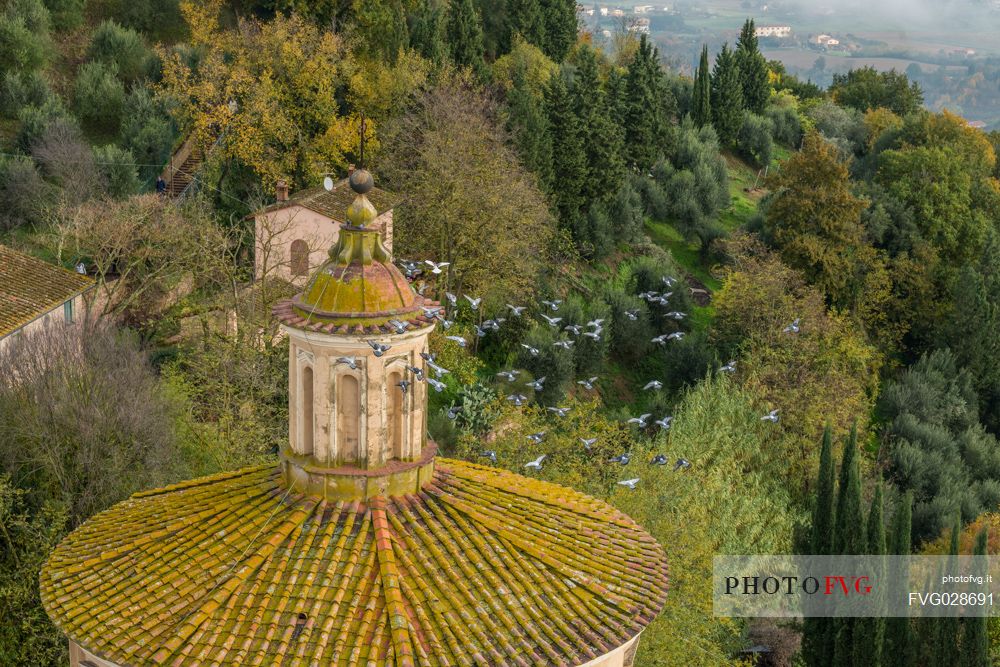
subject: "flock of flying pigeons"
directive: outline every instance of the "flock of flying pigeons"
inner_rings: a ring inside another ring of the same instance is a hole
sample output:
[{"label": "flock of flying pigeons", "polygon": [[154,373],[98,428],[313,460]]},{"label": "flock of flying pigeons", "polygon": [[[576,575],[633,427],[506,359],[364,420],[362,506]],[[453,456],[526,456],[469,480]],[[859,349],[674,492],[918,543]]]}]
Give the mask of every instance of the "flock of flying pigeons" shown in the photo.
[{"label": "flock of flying pigeons", "polygon": [[[425,381],[438,393],[446,387],[441,378],[450,371],[437,364],[435,355],[423,351],[421,355],[434,378],[419,367],[407,367],[414,378],[396,383],[405,394],[415,382]],[[594,319],[584,325],[570,324],[563,326],[562,330],[576,337],[587,337],[599,342],[603,331],[604,319]],[[421,308],[428,318],[437,319],[446,332],[454,324],[454,320],[449,320],[445,309],[437,306]],[[650,303],[668,307],[673,291],[662,292],[647,291],[637,295]],[[507,318],[494,317],[474,326],[477,337],[483,337],[490,331],[497,331]],[[403,272],[412,281],[425,271],[419,262],[400,260]],[[683,331],[654,336],[650,342],[659,345],[684,338]],[[646,413],[626,420],[626,424],[635,424],[641,430],[645,429],[652,414]],[[502,370],[495,376],[510,383],[515,383],[520,373],[519,369]],[[439,275],[450,263],[425,260],[431,274]],[[540,316],[551,328],[558,329],[563,318],[541,312]],[[541,300],[542,311],[558,312],[562,300]],[[505,398],[519,408],[529,400],[526,396],[516,391]],[[567,407],[550,406],[545,409],[559,419],[566,417],[571,409]],[[546,377],[542,376],[526,383],[525,387],[538,392],[543,390]],[[665,416],[652,422],[663,432],[670,430],[673,417]],[[540,470],[548,455],[543,454],[525,464],[525,468]],[[391,346],[368,340],[376,357],[381,357]],[[691,469],[691,464],[686,458],[678,458],[673,465],[673,472]],[[576,381],[587,391],[594,391],[598,376]],[[506,304],[510,317],[520,317],[527,307]],[[670,464],[665,454],[656,454],[648,465],[663,466]],[[626,452],[608,460],[625,466],[631,461],[631,454]],[[797,318],[783,329],[784,333],[794,334],[799,332],[801,321]],[[479,310],[482,299],[463,294],[473,312]],[[568,350],[576,343],[572,338],[556,340],[552,345]],[[773,409],[759,419],[773,423],[779,422],[778,409]],[[526,438],[536,445],[544,440],[546,431],[529,434]],[[687,317],[686,313],[674,310],[665,313],[665,317],[680,321]],[[646,391],[657,391],[664,385],[658,380],[651,380],[642,389]],[[494,465],[499,464],[495,450],[485,450],[479,456],[489,459]],[[632,489],[638,485],[640,477],[618,481],[619,485]],[[444,336],[465,349],[469,343],[465,338],[455,335]],[[736,360],[731,360],[717,370],[726,373],[736,372]],[[411,326],[404,322],[389,321],[399,334]],[[677,280],[666,275],[661,280],[668,291],[675,286]],[[447,301],[454,311],[458,306],[458,297],[446,291]],[[356,369],[356,358],[342,357],[336,361]],[[457,419],[462,406],[452,406],[447,413],[449,419]],[[588,451],[597,441],[597,437],[579,439]],[[532,356],[538,356],[541,350],[523,343],[522,347]],[[632,321],[638,320],[639,310],[625,310],[625,316]]]}]

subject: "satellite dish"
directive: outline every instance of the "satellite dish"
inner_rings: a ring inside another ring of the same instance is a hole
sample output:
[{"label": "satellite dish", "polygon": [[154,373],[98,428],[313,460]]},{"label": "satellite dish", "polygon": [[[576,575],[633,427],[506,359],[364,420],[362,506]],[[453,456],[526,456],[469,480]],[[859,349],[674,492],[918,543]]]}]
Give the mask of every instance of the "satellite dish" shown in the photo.
[{"label": "satellite dish", "polygon": [[324,189],[327,191],[332,191],[334,184],[333,179],[329,176],[325,176],[323,183]]}]

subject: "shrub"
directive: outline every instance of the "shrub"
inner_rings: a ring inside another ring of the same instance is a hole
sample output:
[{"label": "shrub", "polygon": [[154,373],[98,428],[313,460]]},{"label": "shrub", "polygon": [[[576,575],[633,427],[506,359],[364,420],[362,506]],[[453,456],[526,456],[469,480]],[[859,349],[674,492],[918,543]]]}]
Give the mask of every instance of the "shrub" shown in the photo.
[{"label": "shrub", "polygon": [[664,371],[662,379],[666,393],[675,393],[684,388],[697,384],[709,372],[719,367],[719,359],[706,334],[700,330],[689,334],[680,340],[671,342],[664,354]]},{"label": "shrub", "polygon": [[772,159],[774,146],[772,137],[773,125],[769,119],[758,115],[746,112],[737,138],[737,147],[739,151],[762,167],[770,164]]},{"label": "shrub", "polygon": [[489,431],[499,413],[498,396],[494,390],[478,382],[462,388],[458,395],[457,405],[462,407],[456,418],[457,425],[467,431],[477,435],[483,435]]},{"label": "shrub", "polygon": [[45,5],[49,11],[53,27],[57,30],[69,30],[78,27],[83,21],[83,13],[86,0],[45,0]]},{"label": "shrub", "polygon": [[[679,271],[670,259],[649,256],[642,256],[632,260],[627,267],[633,294],[638,294],[651,291],[661,295],[671,293],[668,305],[650,304],[648,310],[654,331],[660,332],[677,330],[678,324],[676,320],[666,317],[667,312],[678,311],[690,315],[693,306],[689,290]],[[671,287],[667,287],[663,278],[671,278],[675,284]]]},{"label": "shrub", "polygon": [[[610,312],[610,322],[606,324],[610,350],[614,357],[624,363],[634,365],[645,359],[649,352],[651,345],[650,341],[654,334],[646,301],[615,286],[609,286],[604,296]],[[626,315],[626,311],[638,311],[636,319],[632,320]]]},{"label": "shrub", "polygon": [[80,203],[100,194],[104,185],[103,180],[95,162],[93,150],[85,140],[77,127],[68,121],[58,119],[47,126],[42,135],[32,148],[32,153],[47,178],[61,188],[64,199],[73,204]]},{"label": "shrub", "polygon": [[80,67],[74,87],[74,97],[75,109],[83,122],[93,127],[117,133],[120,127],[125,97],[125,88],[117,76],[116,66],[98,62],[89,62]]},{"label": "shrub", "polygon": [[169,156],[176,134],[175,126],[167,113],[146,87],[138,86],[131,91],[125,100],[121,129],[122,145],[131,152],[137,163],[142,165],[139,170],[142,183],[152,183]]},{"label": "shrub", "polygon": [[46,63],[49,51],[48,32],[48,12],[38,0],[16,0],[8,4],[6,8],[0,15],[0,73],[13,72],[20,73],[39,69]]},{"label": "shrub", "polygon": [[24,151],[30,151],[35,144],[39,141],[48,126],[54,122],[59,121],[72,123],[73,119],[62,105],[58,97],[53,97],[39,106],[30,105],[21,108],[17,113],[17,117],[20,127],[15,142],[18,148]]},{"label": "shrub", "polygon": [[525,337],[525,344],[538,350],[538,355],[533,357],[528,350],[522,348],[518,356],[517,367],[525,369],[535,378],[546,377],[542,391],[535,394],[535,400],[544,405],[554,405],[564,396],[567,388],[573,377],[575,368],[573,353],[553,345],[558,338],[567,338],[565,334],[557,335],[554,329],[546,324],[536,324]]},{"label": "shrub", "polygon": [[[603,367],[608,351],[608,337],[606,329],[598,341],[582,334],[568,337],[575,341],[572,349],[575,369],[577,377],[588,377],[599,374]],[[610,310],[602,300],[585,300],[579,296],[573,295],[566,299],[557,314],[562,317],[561,327],[576,325],[582,327],[584,332],[594,331],[594,327],[587,326],[587,322],[599,319],[605,320],[602,328],[609,326]]]},{"label": "shrub", "polygon": [[132,29],[123,27],[111,20],[106,20],[95,30],[88,52],[88,58],[93,61],[102,63],[114,67],[119,78],[126,83],[133,83],[147,75],[152,65],[153,53],[145,44],[140,34]]},{"label": "shrub", "polygon": [[6,72],[0,80],[0,114],[9,117],[15,117],[22,108],[29,105],[40,107],[55,100],[55,96],[43,74],[34,70],[27,72]]},{"label": "shrub", "polygon": [[40,214],[52,199],[52,189],[42,178],[31,158],[17,156],[15,157],[0,157],[0,229],[8,230],[36,222]]},{"label": "shrub", "polygon": [[107,145],[102,147],[95,147],[93,151],[96,165],[98,172],[102,174],[106,190],[112,197],[121,198],[140,193],[141,186],[135,161],[130,151],[113,145]]},{"label": "shrub", "polygon": [[798,148],[802,140],[803,132],[801,120],[796,110],[790,107],[771,106],[766,111],[766,117],[772,123],[774,140],[790,148]]}]

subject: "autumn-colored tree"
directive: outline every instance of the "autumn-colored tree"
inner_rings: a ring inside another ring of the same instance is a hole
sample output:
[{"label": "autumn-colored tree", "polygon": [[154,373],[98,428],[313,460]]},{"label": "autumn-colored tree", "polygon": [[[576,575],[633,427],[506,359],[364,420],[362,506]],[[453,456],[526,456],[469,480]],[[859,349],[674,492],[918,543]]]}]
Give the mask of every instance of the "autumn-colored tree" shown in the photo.
[{"label": "autumn-colored tree", "polygon": [[[180,125],[197,136],[203,147],[211,146],[219,137],[225,156],[248,166],[269,186],[279,178],[291,178],[296,186],[312,185],[322,173],[341,170],[359,153],[361,112],[369,116],[367,131],[368,149],[375,150],[375,128],[390,108],[396,108],[422,80],[427,70],[418,57],[411,55],[389,64],[356,59],[347,51],[341,38],[296,15],[278,15],[269,22],[242,20],[239,30],[225,30],[220,22],[221,1],[204,3],[182,2],[182,9],[191,33],[191,45],[204,53],[194,67],[177,51],[160,50],[164,63],[160,92],[171,101]],[[343,91],[352,103],[344,113]]]},{"label": "autumn-colored tree", "polygon": [[903,126],[903,119],[890,110],[883,107],[874,109],[870,109],[864,113],[863,122],[866,134],[866,146],[869,151],[873,148],[878,140],[887,132],[899,129]]},{"label": "autumn-colored tree", "polygon": [[395,246],[399,256],[421,257],[450,262],[447,273],[437,284],[438,289],[475,295],[502,303],[515,302],[533,292],[536,275],[543,261],[553,226],[545,201],[534,180],[524,171],[510,147],[508,137],[498,123],[491,102],[458,77],[444,74],[438,86],[420,95],[412,111],[396,121],[389,130],[385,162],[380,171],[397,191],[407,193],[407,201],[397,209]]},{"label": "autumn-colored tree", "polygon": [[816,131],[806,134],[801,150],[790,157],[768,183],[774,193],[767,207],[765,219],[765,230],[786,264],[803,272],[807,279],[821,289],[835,305],[845,306],[851,304],[863,263],[870,262],[873,254],[865,243],[861,214],[867,203],[853,194],[847,166],[840,160],[837,150]]},{"label": "autumn-colored tree", "polygon": [[547,57],[537,46],[516,36],[510,52],[497,59],[492,65],[493,82],[508,94],[515,85],[515,81],[520,80],[529,92],[538,97],[542,96],[552,75],[558,71],[558,65]]},{"label": "autumn-colored tree", "polygon": [[[818,458],[818,445],[825,425],[829,423],[835,436],[847,433],[859,417],[859,432],[864,433],[877,387],[881,357],[850,318],[827,310],[823,297],[817,289],[807,284],[800,273],[783,264],[777,256],[748,241],[744,245],[733,250],[734,262],[714,300],[717,316],[712,335],[723,351],[740,359],[737,377],[742,384],[762,396],[767,406],[779,409],[780,421],[775,427],[793,435],[788,441],[797,449],[775,454],[787,458],[789,469],[787,478],[799,492],[812,481]],[[794,333],[783,330],[797,319],[800,331]]]}]

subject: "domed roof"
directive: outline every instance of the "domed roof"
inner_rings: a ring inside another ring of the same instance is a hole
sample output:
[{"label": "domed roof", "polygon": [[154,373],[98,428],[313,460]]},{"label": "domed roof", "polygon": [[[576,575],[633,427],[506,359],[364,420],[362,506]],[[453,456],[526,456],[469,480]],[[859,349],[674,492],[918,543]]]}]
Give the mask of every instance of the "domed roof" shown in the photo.
[{"label": "domed roof", "polygon": [[327,502],[294,493],[282,485],[277,467],[252,467],[138,494],[89,520],[57,546],[40,577],[42,600],[50,616],[71,639],[102,658],[124,665],[285,664],[449,665],[580,665],[615,649],[637,635],[661,609],[668,589],[664,550],[631,519],[604,502],[560,486],[500,470],[439,458],[433,476],[419,493],[351,502]]},{"label": "domed roof", "polygon": [[315,272],[304,292],[295,300],[297,309],[308,314],[320,314],[328,319],[339,317],[376,317],[417,311],[416,295],[401,272],[391,261],[389,254],[381,244],[378,230],[354,229],[346,226],[341,229],[337,244],[330,250],[330,259]]},{"label": "domed roof", "polygon": [[429,324],[431,319],[421,317],[421,308],[437,304],[417,295],[399,269],[394,265],[388,252],[382,244],[379,230],[367,227],[377,218],[377,212],[365,194],[373,189],[373,180],[370,173],[363,169],[352,172],[348,182],[357,195],[347,210],[347,222],[341,227],[337,242],[329,251],[330,258],[314,273],[303,292],[292,299],[277,304],[274,311],[276,316],[287,325],[347,333],[372,333],[393,330],[388,324],[392,320],[418,325]]}]

